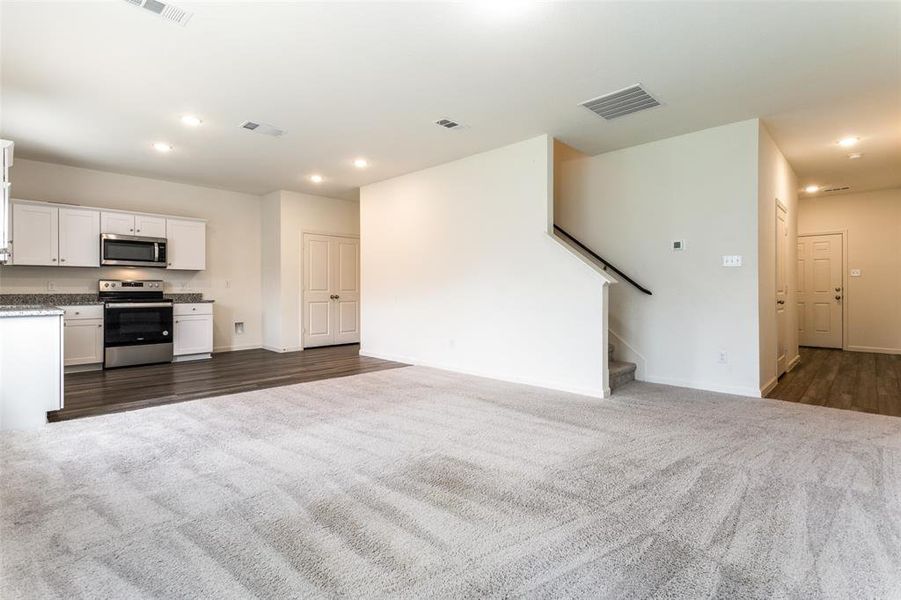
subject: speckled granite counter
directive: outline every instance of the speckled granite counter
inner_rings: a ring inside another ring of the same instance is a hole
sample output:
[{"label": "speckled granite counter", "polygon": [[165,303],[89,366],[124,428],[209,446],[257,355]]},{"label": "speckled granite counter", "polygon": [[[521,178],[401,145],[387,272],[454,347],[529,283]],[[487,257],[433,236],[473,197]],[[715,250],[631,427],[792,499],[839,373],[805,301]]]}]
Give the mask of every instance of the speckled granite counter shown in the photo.
[{"label": "speckled granite counter", "polygon": [[[0,294],[0,306],[16,307],[26,305],[36,305],[52,307],[99,304],[103,304],[96,293],[92,294]],[[213,300],[203,298],[201,293],[177,293],[175,294],[164,294],[164,298],[171,299],[176,303],[213,303]]]},{"label": "speckled granite counter", "polygon": [[0,318],[21,317],[29,317],[56,316],[63,315],[63,310],[52,306],[28,304],[10,305],[4,305],[0,302]]}]

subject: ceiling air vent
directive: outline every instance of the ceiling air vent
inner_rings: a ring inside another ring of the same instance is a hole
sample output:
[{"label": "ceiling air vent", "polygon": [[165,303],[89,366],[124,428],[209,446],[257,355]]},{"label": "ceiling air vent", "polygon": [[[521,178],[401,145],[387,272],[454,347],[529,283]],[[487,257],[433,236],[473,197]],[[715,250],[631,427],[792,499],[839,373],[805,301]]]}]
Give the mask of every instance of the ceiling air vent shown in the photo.
[{"label": "ceiling air vent", "polygon": [[250,121],[246,121],[241,124],[242,128],[261,134],[275,137],[279,137],[285,134],[285,131],[268,124]]},{"label": "ceiling air vent", "polygon": [[166,20],[185,26],[194,14],[186,11],[171,4],[162,2],[158,0],[124,0],[130,5],[143,8],[157,15]]},{"label": "ceiling air vent", "polygon": [[850,186],[842,186],[838,187],[832,187],[823,189],[821,193],[831,193],[845,191],[850,190]]},{"label": "ceiling air vent", "polygon": [[435,120],[435,124],[442,128],[451,129],[455,129],[463,127],[458,123],[454,121],[447,119],[440,119],[436,121]]},{"label": "ceiling air vent", "polygon": [[630,114],[660,106],[660,102],[648,94],[638,83],[625,89],[579,103],[584,107],[607,120],[612,120]]}]

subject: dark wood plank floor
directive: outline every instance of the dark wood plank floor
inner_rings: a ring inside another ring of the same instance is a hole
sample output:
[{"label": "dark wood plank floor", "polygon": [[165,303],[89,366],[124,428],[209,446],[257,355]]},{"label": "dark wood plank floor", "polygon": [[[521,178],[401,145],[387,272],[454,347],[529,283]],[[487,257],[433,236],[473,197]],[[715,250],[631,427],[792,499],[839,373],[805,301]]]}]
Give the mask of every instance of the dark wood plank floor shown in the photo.
[{"label": "dark wood plank floor", "polygon": [[801,361],[797,367],[782,377],[777,386],[766,397],[776,399],[893,416],[901,416],[901,355],[893,355],[857,352],[845,352],[840,350],[802,347],[800,351]]},{"label": "dark wood plank floor", "polygon": [[403,364],[359,356],[359,344],[307,349],[301,352],[276,353],[260,349],[214,354],[211,360],[131,367],[102,371],[67,374],[65,378],[64,409],[48,413],[48,420],[55,421],[118,412],[151,406],[351,375],[407,366]]}]

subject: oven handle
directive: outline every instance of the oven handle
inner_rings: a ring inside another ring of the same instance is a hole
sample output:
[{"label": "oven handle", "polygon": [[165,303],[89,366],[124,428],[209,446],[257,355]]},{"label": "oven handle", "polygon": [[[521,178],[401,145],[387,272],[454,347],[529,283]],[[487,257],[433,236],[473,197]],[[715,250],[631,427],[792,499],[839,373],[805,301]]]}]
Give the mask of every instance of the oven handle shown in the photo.
[{"label": "oven handle", "polygon": [[105,303],[106,308],[149,308],[168,307],[172,307],[172,302],[154,302],[140,303],[130,302],[128,303]]}]

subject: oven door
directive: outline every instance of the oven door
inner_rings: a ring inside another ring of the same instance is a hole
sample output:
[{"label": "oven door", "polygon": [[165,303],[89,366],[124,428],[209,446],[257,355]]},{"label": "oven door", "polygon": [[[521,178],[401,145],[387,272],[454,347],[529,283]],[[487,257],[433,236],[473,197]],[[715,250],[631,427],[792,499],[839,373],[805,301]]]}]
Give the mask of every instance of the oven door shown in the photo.
[{"label": "oven door", "polygon": [[173,308],[171,302],[106,302],[104,316],[104,347],[114,347],[172,343]]},{"label": "oven door", "polygon": [[128,236],[113,234],[101,234],[102,265],[142,266],[149,267],[166,267],[165,249],[166,245],[166,240],[162,238],[150,238],[134,236]]}]

